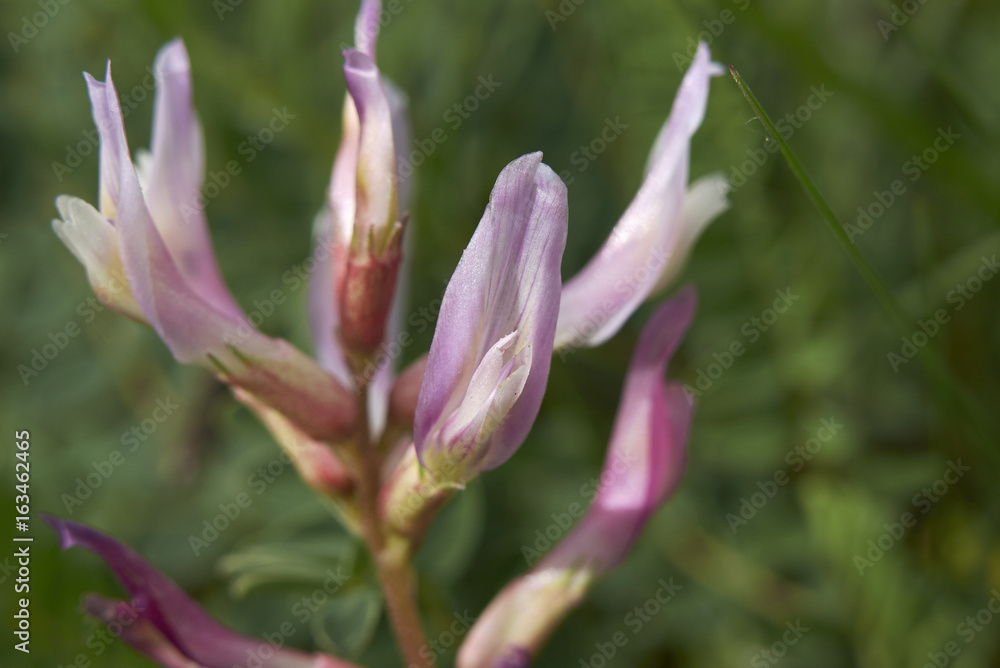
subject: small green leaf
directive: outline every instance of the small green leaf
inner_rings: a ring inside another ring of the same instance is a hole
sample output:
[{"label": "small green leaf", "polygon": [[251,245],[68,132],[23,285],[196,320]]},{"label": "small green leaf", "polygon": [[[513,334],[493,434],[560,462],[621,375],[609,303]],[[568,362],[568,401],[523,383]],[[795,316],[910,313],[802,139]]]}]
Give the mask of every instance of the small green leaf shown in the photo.
[{"label": "small green leaf", "polygon": [[377,588],[368,585],[351,589],[336,597],[312,619],[312,635],[321,649],[338,655],[351,657],[356,656],[364,650],[370,641],[378,624],[382,608],[382,596]]},{"label": "small green leaf", "polygon": [[347,536],[325,536],[320,540],[301,540],[290,543],[257,545],[230,553],[218,561],[218,569],[229,578],[229,591],[234,598],[243,598],[252,590],[265,585],[279,583],[295,583],[312,584],[321,582],[328,577],[327,571],[340,569],[343,573],[353,573],[357,554],[357,544]]}]

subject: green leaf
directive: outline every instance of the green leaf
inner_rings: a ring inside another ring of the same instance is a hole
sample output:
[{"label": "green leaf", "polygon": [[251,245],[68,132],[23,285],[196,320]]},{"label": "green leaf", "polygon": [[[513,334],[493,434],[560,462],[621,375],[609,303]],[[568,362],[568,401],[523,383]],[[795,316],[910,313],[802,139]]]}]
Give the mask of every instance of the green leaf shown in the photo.
[{"label": "green leaf", "polygon": [[312,628],[313,636],[320,648],[338,655],[352,657],[361,653],[371,640],[378,623],[382,608],[382,595],[376,587],[366,585],[348,590],[341,595],[337,596],[312,619]]},{"label": "green leaf", "polygon": [[252,590],[265,585],[279,583],[319,583],[328,577],[327,570],[339,568],[346,573],[353,572],[357,555],[357,544],[348,536],[334,535],[310,539],[303,539],[289,543],[257,545],[230,553],[218,560],[218,569],[229,578],[229,591],[234,598],[243,598]]}]

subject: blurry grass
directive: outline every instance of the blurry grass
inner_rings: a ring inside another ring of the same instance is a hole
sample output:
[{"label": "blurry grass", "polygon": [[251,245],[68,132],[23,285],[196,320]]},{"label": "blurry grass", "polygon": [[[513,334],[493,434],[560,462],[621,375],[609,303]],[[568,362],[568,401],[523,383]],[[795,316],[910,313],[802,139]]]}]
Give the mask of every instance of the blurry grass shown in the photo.
[{"label": "blurry grass", "polygon": [[[864,255],[859,251],[840,222],[817,188],[747,84],[732,65],[730,72],[753,111],[767,128],[771,140],[776,141],[784,158],[821,216],[828,224],[830,230],[849,257],[886,314],[897,329],[897,333],[904,337],[911,335],[914,331],[912,321],[890,290],[886,287]],[[1000,454],[995,449],[999,441],[987,409],[953,377],[941,359],[935,342],[929,342],[917,354],[938,391],[948,406],[955,405],[972,421],[976,441],[982,455],[990,460],[996,468],[1000,471]]]}]

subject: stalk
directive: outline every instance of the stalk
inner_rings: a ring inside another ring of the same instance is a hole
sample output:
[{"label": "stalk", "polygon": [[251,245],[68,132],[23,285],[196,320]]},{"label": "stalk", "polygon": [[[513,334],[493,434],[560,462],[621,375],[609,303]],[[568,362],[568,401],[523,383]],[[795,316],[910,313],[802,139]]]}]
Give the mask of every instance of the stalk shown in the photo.
[{"label": "stalk", "polygon": [[389,538],[378,509],[378,499],[381,482],[381,464],[376,444],[372,442],[367,421],[367,386],[358,388],[358,405],[361,418],[356,443],[359,459],[356,469],[358,478],[357,495],[363,535],[373,558],[384,595],[390,623],[409,668],[434,668],[433,656],[424,656],[428,647],[416,603],[414,574],[410,562],[411,551],[409,541],[395,535]]}]

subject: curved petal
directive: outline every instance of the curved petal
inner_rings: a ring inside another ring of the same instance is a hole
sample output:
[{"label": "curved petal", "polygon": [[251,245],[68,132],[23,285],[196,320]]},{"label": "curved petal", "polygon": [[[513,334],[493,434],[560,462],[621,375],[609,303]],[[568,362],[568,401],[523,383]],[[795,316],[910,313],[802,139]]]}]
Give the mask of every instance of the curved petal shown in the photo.
[{"label": "curved petal", "polygon": [[344,53],[345,62],[344,69],[348,90],[356,108],[360,122],[360,143],[358,151],[356,201],[352,250],[356,253],[368,251],[379,257],[385,252],[399,218],[396,180],[395,150],[393,140],[392,114],[377,66],[364,53],[348,48]]},{"label": "curved petal", "polygon": [[355,24],[355,45],[358,51],[364,54],[372,61],[376,61],[376,44],[380,28],[379,17],[381,10],[381,0],[363,0]]},{"label": "curved petal", "polygon": [[[441,473],[431,462],[441,456],[463,465],[476,461],[475,469],[466,472],[467,478],[505,462],[516,450],[529,432],[539,409],[547,381],[560,289],[559,269],[565,245],[567,225],[566,187],[536,152],[515,160],[501,172],[490,198],[490,202],[445,291],[417,405],[414,428],[418,455],[435,476]],[[471,388],[481,385],[488,390],[478,405],[490,408],[494,397],[505,405],[485,431],[457,444],[445,443],[446,429],[459,410]],[[495,392],[507,378],[516,380],[513,393]]]},{"label": "curved petal", "polygon": [[148,212],[131,162],[123,158],[121,164],[118,230],[122,265],[139,306],[149,322],[178,360],[184,363],[197,363],[217,370],[225,381],[242,387],[285,415],[312,437],[321,440],[336,440],[343,437],[353,426],[356,416],[353,398],[347,390],[311,360],[286,342],[264,336],[243,319],[215,309],[181,274]]},{"label": "curved petal", "polygon": [[664,370],[692,318],[696,300],[693,288],[686,288],[656,312],[644,328],[630,364],[601,477],[602,484],[591,508],[569,535],[525,575],[512,582],[492,601],[473,627],[459,654],[458,668],[492,668],[501,658],[534,656],[565,615],[578,604],[596,577],[621,564],[646,522],[676,488],[682,472],[692,407],[679,385],[666,385],[663,379]]},{"label": "curved petal", "polygon": [[[174,583],[128,547],[89,527],[69,521],[42,516],[59,534],[62,549],[80,546],[100,556],[114,572],[132,599],[129,603],[117,602],[97,597],[85,601],[85,610],[107,621],[109,615],[129,614],[135,621],[121,637],[135,647],[164,666],[191,668],[191,663],[208,668],[227,668],[241,664],[251,657],[258,657],[261,666],[269,668],[351,668],[352,664],[321,655],[308,655],[295,650],[274,647],[267,642],[241,635],[218,623]],[[181,657],[187,658],[190,663],[179,663]]]},{"label": "curved petal", "polygon": [[120,636],[128,645],[154,662],[166,668],[203,668],[185,655],[166,638],[148,618],[144,617],[141,611],[146,609],[143,603],[133,605],[124,601],[109,599],[96,594],[88,594],[84,598],[81,608],[87,614],[116,629],[121,629]]},{"label": "curved petal", "polygon": [[119,194],[120,159],[122,155],[128,155],[127,142],[124,131],[124,124],[121,110],[111,75],[111,65],[110,60],[107,65],[105,82],[99,82],[88,73],[84,73],[92,108],[92,113],[100,138],[99,149],[100,159],[99,209],[106,218],[115,219]]},{"label": "curved petal", "polygon": [[390,112],[396,164],[397,192],[400,212],[408,212],[413,189],[413,173],[414,167],[408,162],[408,153],[411,149],[412,137],[412,131],[409,118],[409,99],[405,92],[401,89],[388,78],[383,77],[383,87],[388,103]]},{"label": "curved petal", "polygon": [[713,220],[730,207],[727,197],[730,188],[728,181],[724,175],[716,173],[701,178],[691,184],[684,198],[681,216],[681,230],[675,246],[675,251],[667,261],[651,294],[657,294],[668,288],[680,273],[694,245],[702,233]]},{"label": "curved petal", "polygon": [[108,219],[89,204],[81,199],[61,194],[55,201],[62,218],[51,221],[54,232],[85,268],[91,285],[101,302],[116,311],[142,324],[148,324],[132,293],[122,267],[115,228]]},{"label": "curved petal", "polygon": [[181,273],[206,301],[222,312],[235,317],[242,317],[242,313],[224,283],[216,262],[201,203],[201,189],[205,173],[202,133],[193,108],[190,63],[184,44],[180,39],[175,39],[160,50],[152,67],[157,84],[153,120],[149,182],[145,192],[147,204],[153,220]]},{"label": "curved petal", "polygon": [[679,247],[684,236],[682,214],[686,192],[690,139],[701,123],[705,113],[711,77],[722,73],[721,67],[711,61],[708,46],[702,43],[679,89],[670,116],[660,132],[652,150],[649,170],[637,194],[615,227],[607,241],[587,265],[564,285],[555,348],[596,346],[614,335],[639,305],[650,295],[667,265],[684,262]]},{"label": "curved petal", "polygon": [[308,319],[315,353],[320,365],[347,387],[351,382],[350,372],[336,336],[339,323],[339,315],[336,298],[337,292],[336,286],[343,281],[337,270],[346,267],[346,252],[350,241],[340,242],[335,225],[335,214],[326,210],[316,219],[312,259],[315,264],[310,279],[308,302]]}]

